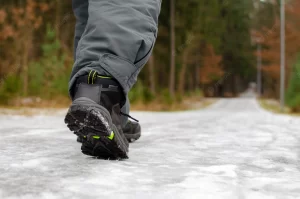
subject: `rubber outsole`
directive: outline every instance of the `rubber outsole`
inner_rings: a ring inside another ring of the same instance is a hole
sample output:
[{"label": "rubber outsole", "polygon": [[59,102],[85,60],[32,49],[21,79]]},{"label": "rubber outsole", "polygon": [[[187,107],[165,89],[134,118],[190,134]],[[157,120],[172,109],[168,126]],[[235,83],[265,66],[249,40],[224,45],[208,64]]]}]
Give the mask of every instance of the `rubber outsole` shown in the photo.
[{"label": "rubber outsole", "polygon": [[[141,136],[141,132],[134,134],[128,134],[124,133],[124,135],[129,143],[132,143],[138,140]],[[83,136],[78,136],[77,138],[77,142],[82,143],[83,143],[86,138],[82,137]]]},{"label": "rubber outsole", "polygon": [[[85,138],[81,140],[83,140],[81,149],[83,154],[89,155],[103,159],[128,159],[128,144],[127,140],[124,140],[115,126],[108,118],[109,117],[105,111],[100,107],[92,106],[88,106],[80,104],[73,104],[69,109],[67,114],[65,118],[65,122],[70,130],[74,132],[78,136]],[[111,139],[112,131],[114,137]]]}]

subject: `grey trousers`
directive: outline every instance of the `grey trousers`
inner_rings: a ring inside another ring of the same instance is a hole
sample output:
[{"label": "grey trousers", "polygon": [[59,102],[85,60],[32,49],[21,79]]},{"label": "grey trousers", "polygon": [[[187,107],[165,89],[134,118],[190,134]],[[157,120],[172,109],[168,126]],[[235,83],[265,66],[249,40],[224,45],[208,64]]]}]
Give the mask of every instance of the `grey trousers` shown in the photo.
[{"label": "grey trousers", "polygon": [[[157,36],[158,18],[161,6],[161,0],[73,0],[73,9],[76,20],[74,46],[74,53],[75,61],[69,84],[69,91],[77,77],[85,74],[92,70],[96,70],[99,74],[112,76],[120,83],[126,96],[128,92],[136,82],[139,73],[148,60],[150,56]],[[126,105],[122,108],[124,112],[129,113],[129,100],[127,100]]]}]

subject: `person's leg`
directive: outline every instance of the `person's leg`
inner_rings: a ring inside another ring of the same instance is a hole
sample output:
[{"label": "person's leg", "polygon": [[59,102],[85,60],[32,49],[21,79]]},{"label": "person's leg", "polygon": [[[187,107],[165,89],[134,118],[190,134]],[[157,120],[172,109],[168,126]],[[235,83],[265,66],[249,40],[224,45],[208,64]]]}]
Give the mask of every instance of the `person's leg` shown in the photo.
[{"label": "person's leg", "polygon": [[[73,8],[73,12],[75,16],[76,20],[75,30],[74,43],[74,59],[76,62],[76,56],[78,44],[82,36],[87,24],[89,14],[88,13],[88,4],[89,6],[88,0],[73,0],[72,3]],[[128,99],[128,97],[125,104],[122,108],[121,111],[127,114],[129,114],[130,108],[130,103]],[[122,125],[123,129],[126,125],[128,120],[128,118],[129,117],[121,115],[122,121]],[[81,142],[81,139],[78,140]]]},{"label": "person's leg", "polygon": [[74,65],[69,86],[71,96],[72,94],[72,87],[75,82],[77,77],[87,73],[91,70],[96,70],[99,74],[111,76],[118,80],[123,88],[125,95],[129,91],[136,81],[138,74],[149,58],[157,35],[157,27],[161,1],[159,0],[128,0],[124,1],[116,0],[89,0],[88,9],[88,21],[84,32],[79,42],[76,53],[76,61]]},{"label": "person's leg", "polygon": [[86,0],[72,0],[72,2],[73,12],[76,19],[75,31],[74,40],[74,58],[76,62],[76,55],[78,44],[82,36],[87,24],[88,18],[88,1]]},{"label": "person's leg", "polygon": [[[82,145],[82,151],[84,154],[106,158],[126,158],[128,151],[128,143],[123,133],[121,126],[121,116],[123,113],[119,110],[125,103],[129,104],[125,97],[135,82],[138,74],[149,58],[157,35],[157,29],[158,17],[160,9],[161,0],[128,0],[124,2],[117,0],[106,1],[102,0],[88,0],[88,18],[84,31],[80,37],[76,51],[76,58],[69,85],[70,95],[73,101],[66,116],[65,121],[70,129],[76,134],[85,138],[85,140]],[[129,105],[124,107],[129,109]]]}]

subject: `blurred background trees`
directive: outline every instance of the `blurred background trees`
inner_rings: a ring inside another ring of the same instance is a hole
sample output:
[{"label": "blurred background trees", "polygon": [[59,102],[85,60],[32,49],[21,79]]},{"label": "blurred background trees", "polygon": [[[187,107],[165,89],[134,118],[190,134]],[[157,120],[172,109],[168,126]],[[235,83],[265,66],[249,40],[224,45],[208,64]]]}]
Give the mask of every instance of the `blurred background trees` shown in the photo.
[{"label": "blurred background trees", "polygon": [[[250,82],[256,82],[256,51],[257,39],[259,39],[263,48],[263,95],[270,97],[278,98],[279,92],[280,53],[279,10],[279,0],[250,0],[246,1],[234,0],[163,0],[159,24],[159,32],[155,48],[151,58],[139,76],[139,80],[129,95],[133,102],[137,101],[148,102],[154,99],[159,99],[168,102],[179,100],[186,95],[200,92],[207,96],[236,96],[247,88]],[[71,1],[47,0],[12,0],[0,2],[0,103],[8,103],[14,98],[18,97],[37,96],[48,99],[59,97],[68,97],[67,84],[73,60],[73,33],[75,21],[72,11]],[[296,0],[289,0],[286,5],[287,15],[287,33],[286,84],[289,88],[287,98],[293,98],[297,93],[298,78],[299,62],[297,55],[300,46],[299,21],[300,2]],[[300,106],[300,100],[291,104]]]}]

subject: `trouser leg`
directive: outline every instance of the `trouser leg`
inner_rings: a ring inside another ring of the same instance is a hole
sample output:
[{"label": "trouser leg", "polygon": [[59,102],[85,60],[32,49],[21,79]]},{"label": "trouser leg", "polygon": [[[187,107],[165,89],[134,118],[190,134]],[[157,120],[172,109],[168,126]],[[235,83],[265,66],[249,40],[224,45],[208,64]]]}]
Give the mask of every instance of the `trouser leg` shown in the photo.
[{"label": "trouser leg", "polygon": [[88,1],[86,0],[73,0],[72,3],[73,8],[73,12],[75,16],[76,20],[75,30],[74,43],[74,58],[76,62],[76,54],[79,41],[81,38],[86,27],[88,19]]},{"label": "trouser leg", "polygon": [[[71,76],[69,87],[71,88],[78,76],[85,74],[91,70],[95,70],[100,74],[113,76],[120,83],[123,88],[125,95],[135,83],[138,75],[142,68],[148,60],[154,45],[157,33],[158,16],[160,11],[160,0],[128,0],[124,1],[116,0],[88,0],[88,19],[86,22],[85,29],[80,38],[76,50],[76,59]],[[84,20],[78,26],[83,26]],[[76,2],[80,0],[74,0]]]},{"label": "trouser leg", "polygon": [[[145,1],[133,0],[122,1],[116,0],[107,1],[99,0],[73,0],[73,8],[76,19],[75,35],[74,42],[74,51],[75,63],[73,69],[69,86],[71,88],[77,77],[86,73],[92,69],[97,70],[100,74],[112,76],[117,79],[122,86],[126,95],[135,82],[138,74],[149,58],[155,42],[157,31],[158,16],[160,11],[160,6],[161,2],[158,0],[143,0]],[[126,103],[122,108],[122,111],[128,114],[130,107],[128,97]],[[123,125],[127,122],[128,117],[122,117]]]}]

